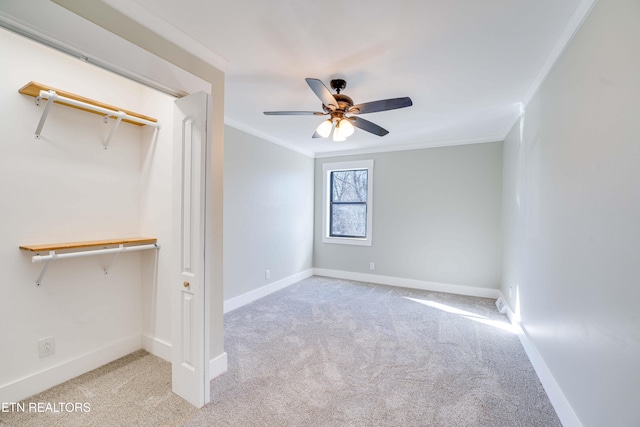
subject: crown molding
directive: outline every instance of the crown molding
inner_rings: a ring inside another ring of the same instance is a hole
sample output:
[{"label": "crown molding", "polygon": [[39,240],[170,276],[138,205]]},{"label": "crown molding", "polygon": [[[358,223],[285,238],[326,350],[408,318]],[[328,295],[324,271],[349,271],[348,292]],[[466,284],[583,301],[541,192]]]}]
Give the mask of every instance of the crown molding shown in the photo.
[{"label": "crown molding", "polygon": [[283,147],[308,157],[315,158],[316,156],[314,152],[300,148],[292,144],[272,136],[240,122],[225,115],[224,124],[252,135],[272,143]]},{"label": "crown molding", "polygon": [[99,0],[154,32],[160,35],[184,50],[203,60],[222,71],[225,72],[229,64],[228,60],[208,48],[171,24],[137,3],[129,0]]},{"label": "crown molding", "polygon": [[314,154],[316,158],[324,158],[344,156],[390,152],[443,147],[461,145],[496,142],[504,141],[503,135],[493,135],[491,136],[450,140],[444,140],[430,141],[418,143],[394,145],[381,146],[369,148],[323,152]]},{"label": "crown molding", "polygon": [[562,33],[541,69],[533,82],[524,98],[523,103],[526,106],[537,92],[549,74],[555,64],[562,55],[585,20],[597,2],[599,0],[582,0],[578,6],[572,17]]},{"label": "crown molding", "polygon": [[479,137],[450,140],[440,140],[417,143],[388,145],[368,148],[345,150],[338,150],[323,152],[315,152],[301,148],[296,145],[274,137],[247,125],[235,119],[225,116],[224,124],[293,151],[311,158],[325,158],[366,154],[413,150],[429,148],[434,148],[461,145],[484,143],[499,142],[504,140],[504,135],[492,135],[483,137]]}]

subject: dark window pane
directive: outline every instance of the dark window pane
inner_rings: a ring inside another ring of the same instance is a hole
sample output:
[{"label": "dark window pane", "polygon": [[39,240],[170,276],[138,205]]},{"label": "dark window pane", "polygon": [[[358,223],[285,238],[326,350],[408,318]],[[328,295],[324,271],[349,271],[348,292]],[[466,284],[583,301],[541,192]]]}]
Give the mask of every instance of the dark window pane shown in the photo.
[{"label": "dark window pane", "polygon": [[331,173],[331,202],[367,202],[367,197],[368,179],[367,170],[349,170],[347,171],[335,171]]},{"label": "dark window pane", "polygon": [[331,207],[331,225],[330,236],[366,237],[366,204],[333,204]]}]

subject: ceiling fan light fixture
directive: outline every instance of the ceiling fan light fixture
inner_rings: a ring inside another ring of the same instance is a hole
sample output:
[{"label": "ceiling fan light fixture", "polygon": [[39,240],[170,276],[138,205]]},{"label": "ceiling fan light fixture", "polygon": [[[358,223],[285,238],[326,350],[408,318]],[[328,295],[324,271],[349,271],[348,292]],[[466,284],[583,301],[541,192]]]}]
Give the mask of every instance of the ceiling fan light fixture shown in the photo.
[{"label": "ceiling fan light fixture", "polygon": [[340,129],[340,134],[346,138],[350,136],[354,133],[355,129],[351,123],[348,119],[344,118],[344,119],[340,120],[337,127]]},{"label": "ceiling fan light fixture", "polygon": [[333,122],[329,119],[324,121],[317,127],[316,132],[321,136],[326,139],[330,134],[333,127]]},{"label": "ceiling fan light fixture", "polygon": [[342,79],[335,79],[331,80],[331,87],[338,93],[334,94],[318,79],[312,78],[305,78],[307,84],[322,103],[322,111],[265,111],[264,115],[297,115],[330,116],[330,118],[319,125],[311,138],[328,138],[333,134],[333,141],[344,141],[354,133],[354,126],[367,132],[381,137],[387,135],[389,131],[369,121],[353,115],[372,113],[408,107],[413,105],[412,100],[408,97],[386,99],[358,104],[354,104],[352,99],[341,92],[346,86],[346,81]]},{"label": "ceiling fan light fixture", "polygon": [[346,136],[344,134],[341,130],[339,126],[336,126],[333,133],[333,141],[336,142],[341,142],[346,140]]}]

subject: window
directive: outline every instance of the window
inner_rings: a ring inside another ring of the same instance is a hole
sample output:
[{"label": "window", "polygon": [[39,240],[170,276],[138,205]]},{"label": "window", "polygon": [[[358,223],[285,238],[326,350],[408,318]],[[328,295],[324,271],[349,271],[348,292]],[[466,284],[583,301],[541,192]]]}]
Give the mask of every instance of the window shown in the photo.
[{"label": "window", "polygon": [[373,160],[335,163],[327,163],[323,165],[323,242],[330,243],[361,245],[371,246],[372,215]]}]

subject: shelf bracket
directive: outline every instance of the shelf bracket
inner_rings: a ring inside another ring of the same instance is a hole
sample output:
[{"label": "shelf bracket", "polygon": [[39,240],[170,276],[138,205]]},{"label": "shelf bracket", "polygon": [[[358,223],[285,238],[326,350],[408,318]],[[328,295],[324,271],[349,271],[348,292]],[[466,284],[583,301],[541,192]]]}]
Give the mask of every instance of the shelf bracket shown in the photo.
[{"label": "shelf bracket", "polygon": [[108,119],[112,117],[116,119],[115,123],[108,136],[103,143],[104,150],[107,149],[119,124],[123,121],[142,126],[143,125],[151,126],[159,129],[160,125],[155,119],[131,112],[124,111],[121,109],[60,90],[56,90],[33,82],[20,89],[19,92],[27,95],[34,96],[36,105],[40,106],[43,100],[47,100],[45,107],[35,132],[35,138],[40,139],[42,130],[50,111],[51,107],[54,102],[93,113],[103,115],[105,123],[108,123]]},{"label": "shelf bracket", "polygon": [[49,256],[52,257],[48,260],[47,260],[40,273],[36,281],[36,286],[40,286],[41,283],[47,270],[51,260],[55,259],[56,255],[55,251],[49,251]]},{"label": "shelf bracket", "polygon": [[111,267],[118,257],[124,250],[124,246],[125,245],[121,244],[119,246],[120,251],[115,253],[108,264],[105,268],[104,270],[104,274],[107,275]]},{"label": "shelf bracket", "polygon": [[133,246],[126,246],[123,244],[119,244],[118,247],[112,248],[107,248],[90,250],[78,252],[72,252],[57,254],[55,250],[50,250],[48,255],[40,255],[40,253],[36,253],[32,258],[32,263],[41,262],[45,262],[45,263],[35,284],[39,287],[48,268],[50,261],[59,259],[83,257],[88,256],[108,254],[114,254],[114,255],[103,272],[107,275],[109,270],[121,252],[126,252],[148,250],[154,249],[156,250],[160,249],[160,245],[156,243]]},{"label": "shelf bracket", "polygon": [[[122,120],[126,115],[126,113],[122,111],[118,111],[114,114],[116,117],[116,121],[113,127],[106,140],[103,144],[105,150],[107,150],[111,139],[115,132],[118,126]],[[104,116],[104,122],[108,124],[108,119],[111,115],[108,115]]]},{"label": "shelf bracket", "polygon": [[[55,91],[49,90],[47,97],[47,102],[45,105],[44,110],[35,132],[35,138],[40,140],[40,135],[43,127],[46,120],[51,107],[54,102],[58,96]],[[36,99],[36,105],[40,106],[41,98],[39,95]]]}]

